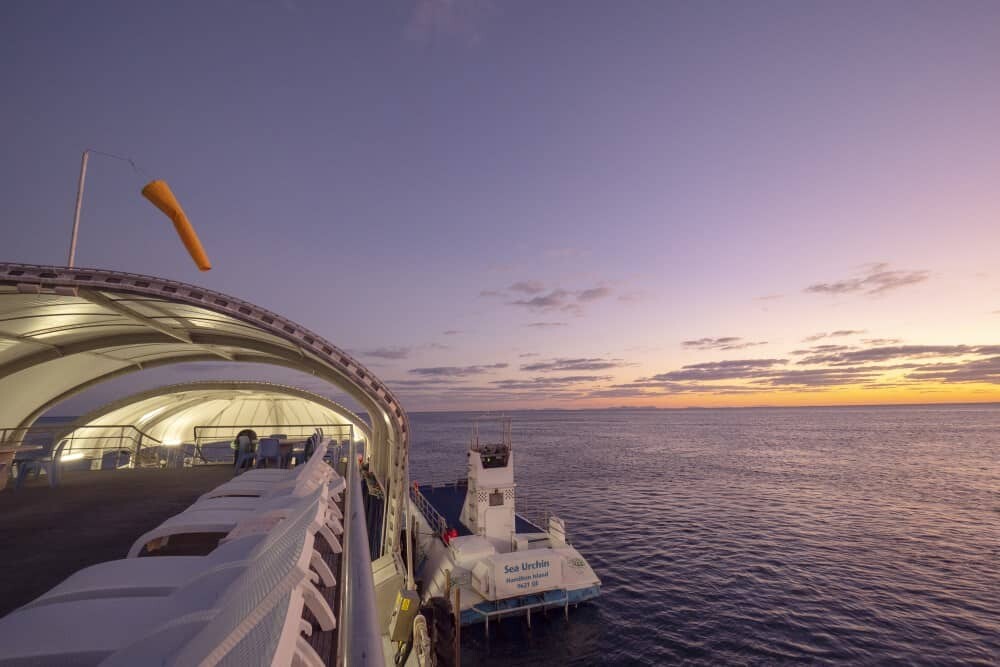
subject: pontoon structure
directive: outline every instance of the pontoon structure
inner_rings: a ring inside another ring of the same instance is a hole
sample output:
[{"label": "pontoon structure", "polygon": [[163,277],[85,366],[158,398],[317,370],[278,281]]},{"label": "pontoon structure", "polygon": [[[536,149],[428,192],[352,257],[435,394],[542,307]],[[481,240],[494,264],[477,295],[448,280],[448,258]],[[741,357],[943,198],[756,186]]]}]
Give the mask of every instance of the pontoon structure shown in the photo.
[{"label": "pontoon structure", "polygon": [[[406,572],[399,555],[404,506],[407,501],[408,422],[406,414],[390,390],[356,359],[319,335],[272,312],[242,300],[196,286],[153,277],[96,269],[0,263],[0,412],[0,428],[26,429],[53,405],[99,383],[140,370],[185,362],[224,361],[270,364],[305,372],[328,382],[348,394],[369,415],[371,435],[366,448],[367,462],[385,496],[380,558],[375,561],[379,622],[384,629],[396,590],[404,586]],[[20,432],[7,430],[3,436],[9,443]]]}]

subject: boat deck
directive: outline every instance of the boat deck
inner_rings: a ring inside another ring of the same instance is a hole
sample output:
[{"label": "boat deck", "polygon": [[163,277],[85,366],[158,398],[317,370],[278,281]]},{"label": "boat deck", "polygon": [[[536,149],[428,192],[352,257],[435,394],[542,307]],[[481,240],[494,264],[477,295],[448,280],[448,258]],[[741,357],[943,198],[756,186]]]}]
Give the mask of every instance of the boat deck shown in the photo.
[{"label": "boat deck", "polygon": [[0,494],[0,557],[5,566],[0,572],[0,617],[44,593],[78,570],[94,564],[124,557],[135,539],[167,518],[186,509],[202,494],[233,477],[232,465],[206,466],[181,469],[143,469],[110,471],[64,472],[59,487],[49,488],[46,479],[30,480],[18,491],[11,482]]},{"label": "boat deck", "polygon": [[[459,480],[458,482],[445,484],[419,486],[419,491],[435,510],[443,516],[447,523],[449,528],[454,528],[460,536],[468,535],[472,533],[459,521],[468,487],[466,480]],[[515,514],[515,532],[519,534],[530,533],[541,533],[546,531],[520,515]]]}]

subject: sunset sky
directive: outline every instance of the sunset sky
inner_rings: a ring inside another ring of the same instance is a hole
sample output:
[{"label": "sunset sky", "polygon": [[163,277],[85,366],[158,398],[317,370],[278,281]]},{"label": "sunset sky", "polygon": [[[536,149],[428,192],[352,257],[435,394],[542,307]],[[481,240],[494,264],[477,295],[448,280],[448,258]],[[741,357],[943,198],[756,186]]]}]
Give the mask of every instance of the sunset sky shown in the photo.
[{"label": "sunset sky", "polygon": [[[0,2],[3,157],[0,161],[0,260],[65,264],[81,150],[89,148],[133,158],[141,170],[102,155],[91,158],[76,263],[192,282],[252,301],[301,323],[361,358],[414,410],[556,407],[808,405],[1000,400],[1000,2],[840,2],[695,3],[438,0],[333,3],[303,0],[246,2]],[[119,391],[193,378],[266,377],[325,391],[315,380],[276,370],[219,363],[149,372],[94,391],[66,408],[70,411]],[[166,178],[196,225],[216,268],[198,274],[165,221],[137,193],[150,178]]]}]

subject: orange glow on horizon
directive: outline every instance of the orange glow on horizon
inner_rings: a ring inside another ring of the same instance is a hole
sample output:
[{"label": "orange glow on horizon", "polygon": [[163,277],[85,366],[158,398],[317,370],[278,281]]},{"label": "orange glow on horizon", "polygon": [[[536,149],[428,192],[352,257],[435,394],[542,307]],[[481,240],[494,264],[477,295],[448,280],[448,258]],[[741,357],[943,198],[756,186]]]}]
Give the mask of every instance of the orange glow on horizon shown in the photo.
[{"label": "orange glow on horizon", "polygon": [[785,407],[926,404],[983,403],[1000,402],[1000,386],[978,383],[970,383],[960,386],[937,384],[927,384],[910,387],[863,388],[859,387],[837,387],[826,390],[808,391],[762,391],[742,394],[684,393],[671,394],[667,393],[623,398],[598,398],[581,401],[579,407],[594,408],[619,407],[627,406],[669,408],[710,407]]}]

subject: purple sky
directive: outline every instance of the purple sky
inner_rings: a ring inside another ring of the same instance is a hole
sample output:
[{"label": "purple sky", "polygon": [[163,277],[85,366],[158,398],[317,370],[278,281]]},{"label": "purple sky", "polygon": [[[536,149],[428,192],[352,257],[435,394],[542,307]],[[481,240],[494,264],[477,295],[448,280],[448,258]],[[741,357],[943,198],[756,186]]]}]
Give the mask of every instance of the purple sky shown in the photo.
[{"label": "purple sky", "polygon": [[[191,281],[256,302],[302,323],[361,357],[414,409],[650,404],[684,405],[828,402],[863,390],[859,382],[830,384],[831,360],[804,366],[827,371],[820,381],[768,374],[776,367],[796,369],[808,346],[839,343],[855,352],[896,345],[920,347],[869,358],[907,363],[928,378],[928,364],[972,364],[978,375],[952,376],[966,397],[998,398],[1000,371],[988,349],[1000,328],[1000,3],[748,3],[419,1],[334,3],[289,0],[270,2],[7,2],[0,4],[3,158],[0,162],[2,260],[64,264],[81,150],[88,147],[132,157],[150,178],[166,178],[182,202],[216,265],[210,274],[198,274],[164,220],[137,194],[144,181],[127,164],[95,156],[88,175],[77,263]],[[201,366],[127,381],[128,387],[224,373]],[[916,381],[884,374],[868,380],[873,401],[890,400],[889,385]],[[705,386],[683,368],[715,363]],[[733,389],[733,383],[763,383],[757,392]],[[254,370],[250,375],[286,379],[288,373]]]}]

